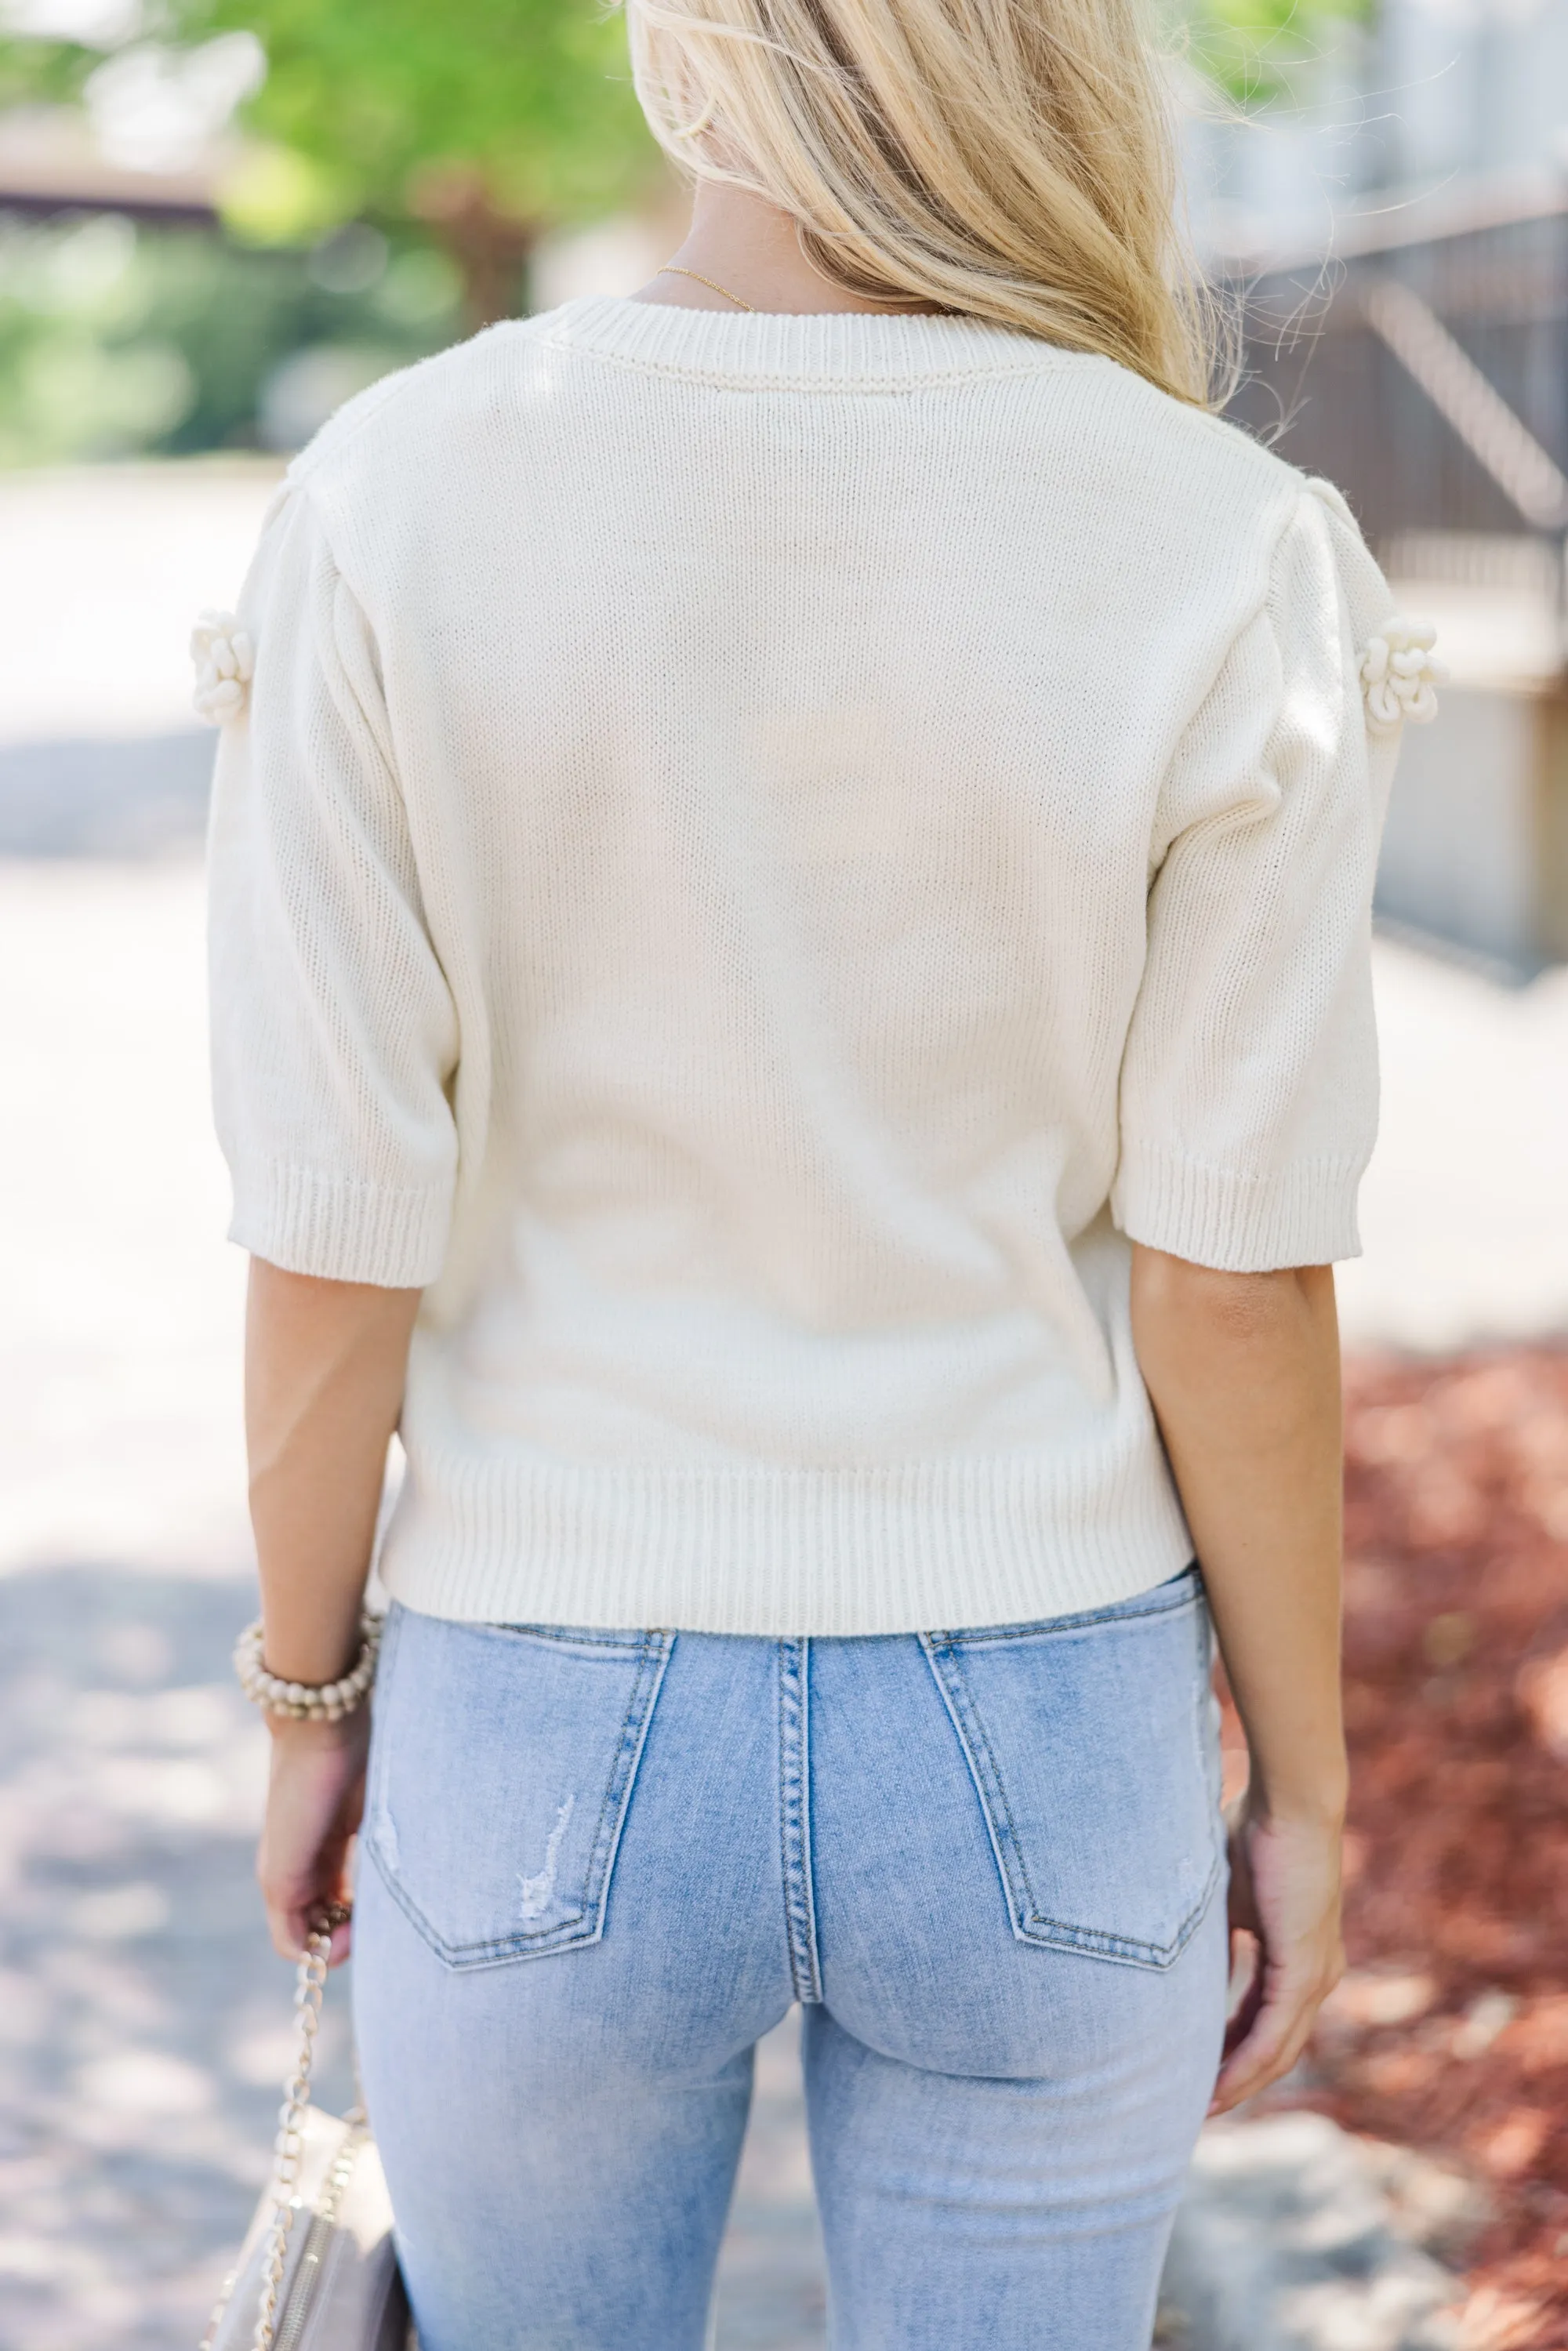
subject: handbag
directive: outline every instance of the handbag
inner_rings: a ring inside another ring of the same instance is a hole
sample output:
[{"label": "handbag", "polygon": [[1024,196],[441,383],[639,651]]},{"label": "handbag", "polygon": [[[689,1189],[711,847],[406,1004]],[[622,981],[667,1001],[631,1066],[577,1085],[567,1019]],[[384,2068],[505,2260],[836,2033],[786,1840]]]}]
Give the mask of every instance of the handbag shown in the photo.
[{"label": "handbag", "polygon": [[204,2337],[200,2351],[418,2351],[393,2241],[392,2210],[379,2156],[361,2106],[340,2120],[309,2104],[309,2085],[330,1946],[329,1928],[311,1934],[300,1964],[294,2004],[300,2036],[294,2070],[285,2087],[273,2181],[263,2194]]}]

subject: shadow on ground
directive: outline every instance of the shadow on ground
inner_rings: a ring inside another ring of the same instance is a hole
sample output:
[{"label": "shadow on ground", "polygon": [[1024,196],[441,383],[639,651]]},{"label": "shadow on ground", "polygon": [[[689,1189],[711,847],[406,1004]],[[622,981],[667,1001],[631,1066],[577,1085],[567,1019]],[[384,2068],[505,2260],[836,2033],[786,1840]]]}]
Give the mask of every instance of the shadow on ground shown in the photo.
[{"label": "shadow on ground", "polygon": [[[264,1769],[264,1734],[227,1675],[227,1652],[248,1604],[247,1586],[145,1576],[119,1567],[77,1567],[20,1574],[0,1584],[0,1809],[5,1919],[0,2003],[0,2341],[33,2351],[159,2351],[196,2342],[222,2272],[265,2178],[289,2034],[290,1971],[269,1952],[250,1866]],[[347,2094],[343,2002],[324,2035],[323,2090],[329,2101]]]},{"label": "shadow on ground", "polygon": [[[202,1582],[77,1564],[0,1580],[0,2344],[37,2351],[190,2351],[267,2170],[280,2082],[291,2050],[291,1971],[270,1953],[251,1871],[265,1769],[265,1735],[229,1676],[229,1647],[253,1604],[249,1581]],[[793,2019],[759,2053],[757,2102],[720,2276],[720,2351],[811,2351],[823,2341],[821,2257],[802,2135]],[[350,2095],[345,1977],[332,1980],[319,2075],[322,2102],[340,2111]]]},{"label": "shadow on ground", "polygon": [[204,727],[144,738],[59,740],[0,746],[0,856],[83,857],[136,860],[198,847],[204,835],[215,738],[211,729]]}]

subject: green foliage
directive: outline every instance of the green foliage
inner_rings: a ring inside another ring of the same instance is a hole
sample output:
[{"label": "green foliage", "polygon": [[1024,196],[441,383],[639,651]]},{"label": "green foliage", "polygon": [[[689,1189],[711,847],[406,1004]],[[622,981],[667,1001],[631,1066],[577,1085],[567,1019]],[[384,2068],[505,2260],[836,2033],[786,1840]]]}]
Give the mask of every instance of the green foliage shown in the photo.
[{"label": "green foliage", "polygon": [[0,109],[26,104],[63,103],[75,98],[90,69],[103,61],[100,53],[71,42],[44,38],[14,37],[0,31]]},{"label": "green foliage", "polygon": [[1183,10],[1187,52],[1193,63],[1230,99],[1249,108],[1279,101],[1291,94],[1293,75],[1332,45],[1340,27],[1370,20],[1375,0],[1196,0]]},{"label": "green foliage", "polygon": [[0,466],[256,444],[259,407],[287,369],[314,366],[326,406],[374,376],[448,342],[458,329],[456,279],[449,264],[421,245],[392,246],[370,229],[351,230],[308,251],[248,251],[204,228],[138,228],[120,215],[45,225],[0,224]]},{"label": "green foliage", "polygon": [[[300,416],[462,331],[461,274],[468,324],[512,308],[528,237],[539,229],[633,203],[661,169],[632,91],[622,26],[601,0],[151,0],[146,37],[187,48],[235,29],[256,33],[268,56],[267,81],[243,110],[250,140],[222,201],[229,232],[134,227],[123,219],[0,225],[0,465],[140,452],[169,454],[254,443],[287,376]],[[1256,107],[1289,93],[1292,76],[1369,11],[1375,0],[1164,0],[1183,24],[1188,58],[1234,99]],[[59,103],[78,97],[102,53],[76,44],[0,34],[0,105]],[[444,260],[413,225],[422,219],[448,249]]]},{"label": "green foliage", "polygon": [[[224,215],[239,235],[259,242],[308,241],[334,221],[425,219],[444,239],[465,275],[469,325],[514,308],[526,248],[539,229],[605,213],[637,198],[660,168],[632,90],[623,26],[601,0],[154,0],[148,31],[161,43],[189,48],[236,30],[257,36],[267,57],[267,80],[242,110],[256,143],[238,167]],[[81,89],[99,58],[85,49],[0,35],[0,100],[57,99]]]},{"label": "green foliage", "polygon": [[267,49],[269,74],[245,117],[261,135],[325,168],[340,188],[344,214],[367,210],[393,214],[417,200],[420,174],[455,165],[476,172],[492,204],[522,222],[555,222],[612,208],[648,178],[653,152],[632,89],[622,26],[595,0],[166,0],[173,37],[190,42],[235,28],[253,31]]},{"label": "green foliage", "polygon": [[[267,82],[243,110],[247,127],[267,143],[275,165],[251,216],[287,221],[282,157],[293,160],[299,233],[317,234],[324,218],[391,217],[441,208],[423,200],[442,174],[464,173],[494,212],[533,228],[603,212],[635,197],[658,167],[632,89],[622,23],[601,0],[155,0],[148,22],[155,38],[186,47],[235,29],[257,35],[269,59]],[[1259,105],[1287,93],[1291,71],[1333,39],[1334,26],[1366,18],[1375,0],[1167,0],[1194,64],[1237,100]],[[0,103],[62,99],[78,91],[99,56],[69,43],[0,36]]]}]

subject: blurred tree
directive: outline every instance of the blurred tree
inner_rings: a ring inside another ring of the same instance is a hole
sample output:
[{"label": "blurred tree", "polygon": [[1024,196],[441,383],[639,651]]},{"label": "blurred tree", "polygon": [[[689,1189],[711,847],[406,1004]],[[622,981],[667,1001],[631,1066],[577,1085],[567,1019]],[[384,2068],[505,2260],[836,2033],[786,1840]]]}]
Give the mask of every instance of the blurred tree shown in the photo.
[{"label": "blurred tree", "polygon": [[10,35],[0,29],[0,111],[10,107],[63,102],[76,96],[86,73],[102,61],[101,53],[69,41]]},{"label": "blurred tree", "polygon": [[418,234],[390,239],[364,224],[340,228],[310,246],[256,248],[196,225],[138,225],[116,214],[30,223],[0,215],[0,468],[138,455],[177,455],[228,447],[297,447],[339,402],[378,376],[450,343],[462,332],[455,270]]},{"label": "blurred tree", "polygon": [[[461,271],[470,324],[479,325],[514,309],[528,249],[543,228],[622,204],[657,179],[658,162],[632,93],[622,24],[596,0],[149,0],[148,36],[186,48],[238,30],[256,34],[267,55],[267,80],[243,112],[264,143],[241,164],[224,207],[231,225],[260,242],[297,241],[362,214],[423,220],[442,240]],[[1291,68],[1324,47],[1330,26],[1367,16],[1375,0],[1166,0],[1191,62],[1235,99],[1256,105],[1283,94]],[[103,55],[73,44],[0,36],[0,101],[61,97],[88,79]]]},{"label": "blurred tree", "polygon": [[306,164],[329,208],[343,220],[364,211],[413,214],[438,233],[462,273],[471,322],[480,325],[515,308],[521,266],[538,231],[565,219],[612,209],[651,180],[655,154],[632,93],[622,26],[592,0],[164,0],[173,30],[187,42],[236,28],[255,32],[267,54],[267,80],[246,111],[250,127]]},{"label": "blurred tree", "polygon": [[[236,29],[256,34],[267,55],[267,81],[244,110],[245,123],[264,143],[241,162],[223,208],[235,225],[264,241],[299,239],[362,214],[423,221],[446,246],[463,278],[470,323],[476,326],[515,309],[527,253],[542,228],[614,209],[656,181],[659,162],[632,92],[622,27],[596,0],[155,0],[148,28],[159,42],[191,47]],[[0,36],[0,103],[59,99],[81,89],[104,54],[73,43]]]}]

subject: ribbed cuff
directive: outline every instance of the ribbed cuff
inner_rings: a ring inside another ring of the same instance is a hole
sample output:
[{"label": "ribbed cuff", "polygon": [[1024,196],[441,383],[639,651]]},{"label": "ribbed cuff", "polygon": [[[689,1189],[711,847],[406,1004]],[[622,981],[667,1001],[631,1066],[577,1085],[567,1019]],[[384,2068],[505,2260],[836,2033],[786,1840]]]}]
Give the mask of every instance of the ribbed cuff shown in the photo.
[{"label": "ribbed cuff", "polygon": [[1355,1204],[1364,1164],[1358,1159],[1325,1157],[1303,1161],[1260,1176],[1211,1166],[1145,1146],[1127,1146],[1110,1197],[1113,1220],[1127,1238],[1216,1270],[1249,1272],[1341,1261],[1361,1254]]},{"label": "ribbed cuff", "polygon": [[450,1187],[400,1188],[358,1184],[291,1164],[270,1161],[236,1182],[235,1208],[228,1237],[247,1251],[286,1270],[319,1278],[394,1288],[423,1288],[439,1276],[446,1251],[453,1206]]}]

